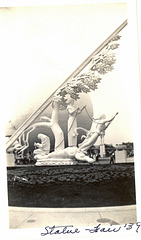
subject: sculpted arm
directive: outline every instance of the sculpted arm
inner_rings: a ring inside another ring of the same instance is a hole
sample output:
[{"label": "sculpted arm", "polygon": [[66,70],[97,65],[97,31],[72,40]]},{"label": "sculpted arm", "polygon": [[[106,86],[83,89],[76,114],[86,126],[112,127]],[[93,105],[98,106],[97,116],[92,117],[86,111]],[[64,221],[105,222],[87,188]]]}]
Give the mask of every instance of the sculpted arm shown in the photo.
[{"label": "sculpted arm", "polygon": [[118,111],[111,119],[103,121],[105,122],[105,123],[113,121],[116,116],[118,113]]}]

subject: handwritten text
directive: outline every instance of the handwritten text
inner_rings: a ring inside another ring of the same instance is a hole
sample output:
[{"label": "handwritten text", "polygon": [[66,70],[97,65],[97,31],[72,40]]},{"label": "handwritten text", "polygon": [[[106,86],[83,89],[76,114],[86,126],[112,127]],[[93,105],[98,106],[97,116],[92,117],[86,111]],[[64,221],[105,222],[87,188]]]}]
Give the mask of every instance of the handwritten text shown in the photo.
[{"label": "handwritten text", "polygon": [[[137,233],[138,233],[141,226],[141,222],[137,222],[136,224],[132,223],[126,224],[119,226],[121,225],[114,226],[112,225],[108,226],[108,225],[103,227],[101,224],[99,224],[91,228],[85,228],[84,231],[86,231],[91,234],[102,233],[115,233],[119,232],[124,229],[128,231],[133,230]],[[73,227],[73,225],[59,226],[55,226],[55,225],[53,226],[47,226],[45,227],[45,231],[41,233],[41,236],[53,235],[60,234],[77,234],[81,233],[80,229]]]}]

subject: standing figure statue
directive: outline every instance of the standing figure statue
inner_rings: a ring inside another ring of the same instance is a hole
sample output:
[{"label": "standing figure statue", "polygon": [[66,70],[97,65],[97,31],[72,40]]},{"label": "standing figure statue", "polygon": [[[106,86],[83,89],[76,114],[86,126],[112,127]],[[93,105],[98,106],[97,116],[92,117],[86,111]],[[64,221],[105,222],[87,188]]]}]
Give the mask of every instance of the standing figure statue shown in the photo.
[{"label": "standing figure statue", "polygon": [[68,144],[69,148],[71,146],[77,146],[77,137],[75,133],[75,129],[77,128],[77,115],[79,115],[85,107],[84,106],[81,110],[79,107],[74,107],[74,98],[73,100],[69,94],[68,93],[65,97],[66,102],[67,106],[67,110],[69,115],[68,122]]}]

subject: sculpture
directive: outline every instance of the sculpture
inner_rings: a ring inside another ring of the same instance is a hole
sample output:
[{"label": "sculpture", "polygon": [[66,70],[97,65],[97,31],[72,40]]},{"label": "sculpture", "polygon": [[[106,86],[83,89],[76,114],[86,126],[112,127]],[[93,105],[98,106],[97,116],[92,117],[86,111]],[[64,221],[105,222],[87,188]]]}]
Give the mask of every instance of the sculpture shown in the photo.
[{"label": "sculpture", "polygon": [[[25,132],[23,132],[21,136],[19,138],[19,142],[20,146],[18,146],[18,149],[19,153],[24,153],[24,152],[29,146],[29,134],[37,128],[43,126],[48,127],[48,123],[44,122],[41,122],[33,124],[28,128],[27,128]],[[17,147],[14,147],[14,149],[17,149]],[[23,145],[22,143],[23,141]]]},{"label": "sculpture", "polygon": [[114,119],[118,113],[116,113],[111,119],[107,120],[104,118],[107,116],[103,115],[99,118],[101,119],[95,120],[96,124],[96,128],[95,128],[94,132],[89,132],[88,136],[86,138],[82,143],[79,148],[80,148],[81,151],[87,151],[96,141],[103,131],[105,131]]},{"label": "sculpture", "polygon": [[34,146],[38,148],[35,150],[34,150],[33,154],[36,155],[44,155],[49,154],[50,150],[50,141],[49,137],[43,134],[38,134],[38,137],[41,141],[41,143],[34,143]]},{"label": "sculpture", "polygon": [[[19,140],[21,147],[18,148],[19,152],[23,152],[22,153],[29,147],[29,134],[37,128],[42,126],[43,127],[51,128],[52,132],[53,131],[55,138],[55,149],[64,149],[64,134],[58,123],[58,117],[59,107],[59,103],[54,99],[53,103],[52,104],[52,117],[50,118],[45,116],[41,117],[42,122],[35,123],[28,127],[24,133],[20,136]],[[23,141],[23,146],[22,144]]]},{"label": "sculpture", "polygon": [[38,157],[38,164],[35,165],[40,165],[40,161],[42,162],[46,161],[50,159],[56,160],[61,159],[59,160],[72,159],[82,161],[86,161],[90,163],[93,163],[94,161],[94,159],[90,158],[83,152],[77,147],[67,147],[67,148],[57,151],[55,151],[51,153],[50,153],[46,156],[38,156],[36,157],[37,160],[37,157]]},{"label": "sculpture", "polygon": [[[94,145],[100,135],[103,134],[110,124],[114,119],[117,113],[111,119],[107,120],[105,119],[105,115],[101,115],[98,119],[92,119],[92,124],[90,130],[85,129],[81,127],[77,127],[77,115],[81,113],[83,109],[87,110],[85,105],[81,110],[78,105],[78,107],[74,107],[74,101],[80,98],[80,93],[87,93],[91,91],[97,89],[97,86],[101,79],[101,75],[105,74],[109,71],[113,71],[113,66],[115,62],[115,53],[112,51],[117,48],[119,44],[115,44],[120,38],[119,36],[115,36],[103,49],[102,51],[95,56],[92,60],[92,64],[88,72],[79,75],[73,78],[64,86],[59,89],[54,96],[52,100],[52,114],[50,119],[48,116],[41,116],[41,122],[34,123],[25,130],[19,138],[19,142],[21,146],[18,146],[18,152],[23,153],[29,146],[29,134],[37,128],[43,126],[51,129],[54,135],[55,141],[55,146],[53,152],[49,153],[49,147],[47,150],[42,148],[41,144],[35,142],[35,147],[39,148],[34,150],[35,158],[37,161],[37,166],[40,162],[45,162],[51,159],[75,159],[79,161],[86,161],[90,163],[95,161],[87,156],[87,150],[93,145]],[[65,148],[64,139],[64,134],[59,124],[59,110],[65,110],[65,108],[68,112],[68,147]],[[77,137],[79,128],[87,134],[81,137],[85,139],[77,147]],[[46,135],[47,142],[50,147],[50,141]],[[43,139],[43,135],[40,134],[37,136]]]},{"label": "sculpture", "polygon": [[71,98],[69,94],[68,93],[65,97],[66,102],[67,106],[67,110],[69,115],[68,122],[68,146],[77,146],[77,138],[75,132],[76,127],[77,129],[77,115],[79,115],[85,107],[85,106],[81,109],[78,107],[74,107],[74,99]]},{"label": "sculpture", "polygon": [[[64,134],[60,126],[59,125],[58,121],[59,105],[58,99],[54,98],[53,102],[52,103],[52,115],[51,119],[47,117],[43,116],[42,118],[41,116],[41,120],[45,121],[46,122],[46,126],[48,126],[52,131],[54,135],[55,139],[55,150],[64,149]],[[48,121],[50,122],[47,122]]]},{"label": "sculpture", "polygon": [[[96,127],[94,132],[89,133],[85,139],[80,145],[79,147],[68,147],[64,149],[50,153],[46,156],[38,156],[39,158],[38,165],[40,165],[39,162],[47,161],[49,159],[71,159],[75,159],[79,161],[85,161],[89,163],[91,163],[95,162],[95,160],[87,156],[87,151],[97,140],[101,133],[101,132],[105,131],[114,119],[118,113],[116,113],[111,119],[107,120],[105,119],[105,115],[102,115],[98,120],[97,122],[95,119],[96,123]],[[37,160],[37,157],[36,158]]]}]

